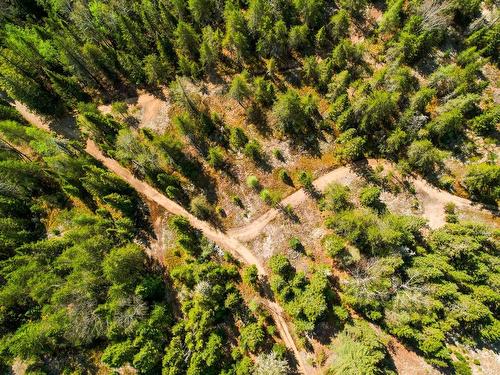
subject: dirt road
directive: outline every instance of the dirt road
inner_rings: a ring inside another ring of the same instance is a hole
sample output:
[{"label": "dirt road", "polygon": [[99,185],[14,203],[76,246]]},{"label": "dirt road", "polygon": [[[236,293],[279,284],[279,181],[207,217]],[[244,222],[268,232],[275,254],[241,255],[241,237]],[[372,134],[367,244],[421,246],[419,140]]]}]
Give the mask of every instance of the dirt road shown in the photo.
[{"label": "dirt road", "polygon": [[[433,229],[438,228],[445,224],[445,205],[450,202],[455,204],[458,210],[469,210],[480,212],[486,216],[495,217],[493,213],[468,200],[439,189],[430,184],[420,177],[409,177],[408,181],[413,184],[415,190],[415,194],[418,199],[422,211],[421,216],[428,220],[428,225]],[[229,230],[226,234],[243,242],[250,241],[258,236],[266,226],[276,218],[281,212],[277,209],[273,208],[268,211],[247,225]],[[336,182],[340,183],[346,180],[354,179],[357,175],[355,171],[348,167],[339,167],[321,176],[312,182],[317,191],[323,192],[329,184]],[[281,205],[285,206],[289,205],[294,208],[298,206],[307,199],[307,195],[303,189],[299,189],[281,201]],[[384,160],[369,159],[368,164],[373,167],[382,164],[386,170],[395,169],[390,163]]]},{"label": "dirt road", "polygon": [[[87,140],[85,151],[99,161],[107,168],[129,183],[135,190],[171,213],[187,218],[191,225],[202,232],[205,236],[248,264],[255,264],[260,275],[267,276],[265,267],[255,255],[244,245],[239,241],[248,241],[257,236],[280,212],[275,209],[271,209],[253,222],[241,228],[234,229],[224,233],[206,222],[198,219],[177,203],[169,199],[147,183],[136,178],[130,171],[119,164],[116,160],[106,157],[92,140]],[[432,186],[420,178],[411,178],[422,207],[423,215],[429,222],[430,227],[435,228],[444,224],[444,205],[449,202],[455,203],[458,209],[470,208],[475,209],[480,209],[467,200],[438,189]],[[306,362],[305,352],[299,351],[290,332],[283,310],[276,302],[266,299],[265,303],[272,315],[280,335],[288,349],[293,352],[297,362],[299,371],[304,374],[317,374],[318,370]],[[314,181],[315,188],[319,191],[324,191],[328,184],[341,181],[347,177],[355,176],[355,172],[347,167],[340,167],[320,177]],[[50,131],[49,125],[41,117],[31,114],[22,104],[15,105],[20,113],[31,123],[40,128]],[[307,196],[302,188],[284,199],[281,203],[285,205],[297,206],[305,200]],[[368,160],[370,165],[382,164],[389,165],[386,161]],[[402,348],[394,341],[393,351],[401,353]],[[420,358],[414,354],[416,366],[420,366]]]},{"label": "dirt road", "polygon": [[[90,155],[101,162],[108,169],[123,179],[139,193],[164,208],[171,213],[185,217],[193,227],[199,230],[209,239],[231,253],[234,256],[242,260],[247,264],[255,264],[261,276],[267,276],[266,270],[262,263],[257,259],[251,251],[236,239],[231,237],[210,225],[210,224],[197,218],[182,207],[162,194],[147,183],[138,179],[126,168],[120,165],[116,160],[106,157],[92,140],[87,140],[85,151]],[[298,349],[289,330],[288,324],[284,317],[283,310],[277,303],[270,300],[264,300],[265,303],[272,315],[281,337],[287,348],[293,352],[297,362],[298,370],[304,374],[315,374],[317,371],[304,360],[304,356]],[[16,107],[20,113],[24,116],[27,121],[44,130],[51,131],[48,123],[38,116],[31,114],[20,102]]]}]

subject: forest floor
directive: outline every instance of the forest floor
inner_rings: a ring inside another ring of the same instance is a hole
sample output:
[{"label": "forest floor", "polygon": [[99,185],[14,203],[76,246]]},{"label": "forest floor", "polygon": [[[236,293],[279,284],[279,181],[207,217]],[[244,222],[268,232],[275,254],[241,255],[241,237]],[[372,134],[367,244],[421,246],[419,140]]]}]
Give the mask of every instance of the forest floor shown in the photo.
[{"label": "forest floor", "polygon": [[[279,214],[278,209],[271,209],[251,223],[242,227],[230,230],[225,233],[206,222],[198,219],[177,203],[169,199],[145,182],[138,179],[127,169],[122,166],[115,160],[105,157],[93,141],[88,140],[85,150],[107,168],[129,183],[135,190],[170,213],[186,217],[194,227],[202,232],[205,236],[248,264],[255,264],[260,274],[265,277],[267,273],[264,261],[240,241],[250,241],[260,235],[266,228]],[[492,213],[472,202],[436,188],[419,177],[411,177],[410,181],[413,185],[421,206],[422,216],[428,219],[430,227],[435,228],[444,224],[444,205],[449,202],[454,202],[459,210],[473,211],[477,214],[488,216],[498,227],[498,217],[496,213]],[[318,369],[309,364],[308,355],[305,351],[297,348],[282,308],[275,302],[270,299],[265,299],[265,304],[272,314],[282,338],[288,348],[293,352],[298,363],[298,370],[308,375],[318,373]],[[400,344],[395,338],[391,338],[391,355],[400,374],[429,374],[433,372],[432,368],[427,365],[423,359]],[[327,185],[333,182],[345,182],[345,179],[352,179],[358,176],[360,172],[366,171],[367,165],[370,169],[382,165],[386,170],[393,168],[387,161],[370,159],[361,167],[340,167],[314,180],[314,186],[319,191],[323,191]],[[51,126],[41,118],[31,113],[22,105],[16,105],[19,112],[31,123],[45,130],[51,130]],[[299,189],[283,200],[282,205],[289,204],[293,207],[297,207],[307,200],[307,196],[303,189]],[[161,218],[157,217],[156,220],[160,220],[157,224],[161,226]],[[161,255],[161,251],[155,251],[156,256]]]}]

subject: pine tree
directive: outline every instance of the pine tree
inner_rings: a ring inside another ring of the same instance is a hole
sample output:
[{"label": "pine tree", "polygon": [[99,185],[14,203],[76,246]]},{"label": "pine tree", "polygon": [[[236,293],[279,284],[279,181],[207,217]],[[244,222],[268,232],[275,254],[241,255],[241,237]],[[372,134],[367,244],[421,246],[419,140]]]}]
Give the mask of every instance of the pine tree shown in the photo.
[{"label": "pine tree", "polygon": [[54,92],[58,94],[69,108],[75,107],[78,102],[85,102],[90,100],[90,97],[83,91],[75,77],[68,77],[64,75],[49,71],[46,71],[47,74],[51,80],[52,84],[52,88]]},{"label": "pine tree", "polygon": [[221,51],[221,43],[222,37],[220,33],[219,29],[213,30],[211,26],[206,26],[202,32],[202,42],[200,48],[200,62],[205,70],[208,71],[212,70],[214,68],[220,57]]},{"label": "pine tree", "polygon": [[175,45],[179,52],[179,54],[183,54],[190,57],[194,59],[198,59],[199,49],[199,39],[197,34],[191,25],[183,21],[180,21],[174,33],[175,39]]},{"label": "pine tree", "polygon": [[250,89],[248,85],[246,72],[237,75],[233,78],[229,92],[229,96],[237,101],[243,107],[242,103],[245,99],[249,97],[250,93]]},{"label": "pine tree", "polygon": [[238,60],[240,61],[249,57],[250,50],[249,31],[245,20],[240,10],[230,3],[227,3],[225,12],[226,30],[224,40],[224,45],[234,51]]}]

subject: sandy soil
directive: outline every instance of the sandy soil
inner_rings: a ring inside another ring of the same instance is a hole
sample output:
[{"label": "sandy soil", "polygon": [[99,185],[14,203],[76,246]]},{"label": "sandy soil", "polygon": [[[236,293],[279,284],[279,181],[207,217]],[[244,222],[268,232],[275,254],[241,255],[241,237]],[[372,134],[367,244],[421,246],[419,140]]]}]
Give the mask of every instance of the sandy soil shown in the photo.
[{"label": "sandy soil", "polygon": [[[135,119],[140,128],[148,128],[153,130],[159,134],[163,134],[167,129],[170,123],[169,111],[171,107],[170,101],[164,91],[161,93],[162,97],[153,95],[146,92],[142,92],[136,97],[125,100],[128,105],[128,115]],[[98,107],[100,111],[106,114],[110,114],[112,112],[111,105],[102,105]]]},{"label": "sandy soil", "polygon": [[[439,227],[445,224],[445,215],[444,208],[446,204],[452,202],[457,206],[458,211],[476,211],[490,218],[494,223],[498,220],[494,214],[464,198],[459,197],[433,186],[420,177],[411,177],[409,180],[415,188],[416,193],[421,209],[421,215],[428,220],[429,226],[434,229]],[[267,225],[277,217],[281,212],[277,209],[273,208],[252,222],[242,227],[233,229],[228,231],[228,235],[243,241],[249,241],[258,236]],[[355,171],[349,167],[340,167],[316,179],[313,183],[315,188],[321,192],[325,190],[328,185],[335,182],[347,185],[358,176]],[[281,201],[281,206],[291,205],[294,209],[309,197],[302,188],[287,197]],[[373,167],[382,163],[386,169],[394,170],[394,167],[387,162],[370,159],[368,163]]]}]

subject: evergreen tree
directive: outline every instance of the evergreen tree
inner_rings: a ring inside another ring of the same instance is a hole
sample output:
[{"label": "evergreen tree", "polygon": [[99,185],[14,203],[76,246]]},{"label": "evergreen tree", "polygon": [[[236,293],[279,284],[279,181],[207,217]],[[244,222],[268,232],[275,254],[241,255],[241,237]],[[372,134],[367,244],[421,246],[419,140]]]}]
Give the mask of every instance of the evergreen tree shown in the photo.
[{"label": "evergreen tree", "polygon": [[175,43],[176,47],[181,55],[183,54],[197,60],[199,53],[199,38],[197,34],[191,25],[183,21],[180,21],[174,33],[175,39]]}]

